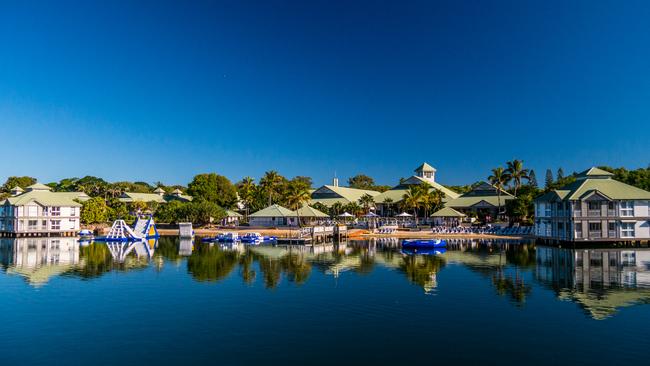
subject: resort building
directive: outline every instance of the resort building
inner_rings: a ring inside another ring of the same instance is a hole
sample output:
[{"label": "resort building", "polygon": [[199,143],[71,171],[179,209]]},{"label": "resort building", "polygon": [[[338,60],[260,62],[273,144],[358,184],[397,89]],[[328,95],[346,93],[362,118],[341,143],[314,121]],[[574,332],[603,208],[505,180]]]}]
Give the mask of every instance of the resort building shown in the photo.
[{"label": "resort building", "polygon": [[125,192],[119,197],[119,200],[126,203],[134,202],[138,201],[147,203],[150,202],[165,203],[169,202],[173,200],[177,200],[186,202],[188,201],[192,201],[192,196],[184,195],[180,189],[175,189],[171,194],[167,194],[162,188],[158,187],[153,193],[147,193]]},{"label": "resort building", "polygon": [[[504,217],[503,213],[505,210],[506,201],[516,198],[502,188],[499,195],[497,188],[486,182],[481,182],[470,191],[461,195],[454,199],[447,201],[445,205],[472,217],[476,217],[479,221],[488,223],[494,221],[498,218],[503,219]],[[501,208],[501,213],[499,213],[499,205]]]},{"label": "resort building", "polygon": [[310,206],[305,205],[297,211],[293,211],[280,205],[275,204],[249,215],[249,222],[250,226],[272,227],[287,226],[298,226],[299,222],[305,224],[311,224],[329,219],[330,216]]},{"label": "resort building", "polygon": [[330,208],[333,204],[338,203],[345,205],[353,202],[357,204],[361,197],[367,194],[375,198],[380,192],[369,190],[365,190],[339,186],[337,178],[334,178],[332,185],[325,185],[317,189],[312,192],[310,204],[320,203]]},{"label": "resort building", "polygon": [[249,215],[249,225],[252,226],[269,227],[292,226],[298,226],[297,216],[295,212],[280,205],[275,204]]},{"label": "resort building", "polygon": [[80,227],[80,215],[81,203],[77,202],[90,199],[84,192],[51,192],[51,188],[45,185],[37,183],[28,187],[24,191],[19,187],[12,189],[12,196],[0,202],[0,234],[4,236],[58,236],[75,235]]},{"label": "resort building", "polygon": [[415,174],[407,179],[403,180],[400,184],[374,197],[377,208],[377,212],[382,216],[392,216],[398,209],[400,203],[403,199],[404,195],[410,186],[417,185],[428,184],[433,190],[437,190],[444,193],[443,202],[460,197],[459,194],[435,181],[436,169],[426,162],[415,169]]},{"label": "resort building", "polygon": [[591,168],[579,174],[575,181],[559,189],[547,193],[535,199],[535,233],[539,238],[552,241],[569,241],[573,242],[588,241],[618,242],[623,241],[648,241],[650,237],[650,192],[631,186],[613,179],[613,174],[597,168]]},{"label": "resort building", "polygon": [[226,210],[226,217],[224,217],[221,221],[221,225],[224,226],[239,226],[240,221],[243,217],[244,216],[235,211],[231,210]]},{"label": "resort building", "polygon": [[445,226],[452,227],[459,226],[462,221],[466,216],[465,214],[458,211],[450,207],[445,207],[433,213],[431,216],[433,220],[433,224],[436,226]]}]

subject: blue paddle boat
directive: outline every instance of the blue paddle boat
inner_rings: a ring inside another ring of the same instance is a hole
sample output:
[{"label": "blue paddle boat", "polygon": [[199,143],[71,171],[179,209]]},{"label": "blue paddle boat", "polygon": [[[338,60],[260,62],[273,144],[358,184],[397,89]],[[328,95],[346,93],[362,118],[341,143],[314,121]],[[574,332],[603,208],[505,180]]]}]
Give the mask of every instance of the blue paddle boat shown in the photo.
[{"label": "blue paddle boat", "polygon": [[444,248],[447,244],[445,240],[437,239],[417,239],[413,240],[404,240],[402,243],[402,247],[405,249],[425,249]]},{"label": "blue paddle boat", "polygon": [[435,248],[431,249],[402,249],[402,253],[408,255],[440,255],[445,253],[447,249],[443,248]]}]

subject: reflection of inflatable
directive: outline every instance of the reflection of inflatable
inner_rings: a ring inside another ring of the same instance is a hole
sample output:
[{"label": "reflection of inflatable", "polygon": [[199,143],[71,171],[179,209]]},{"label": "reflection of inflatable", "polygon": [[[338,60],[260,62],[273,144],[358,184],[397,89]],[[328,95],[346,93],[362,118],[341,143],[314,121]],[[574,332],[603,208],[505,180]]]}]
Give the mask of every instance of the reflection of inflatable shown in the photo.
[{"label": "reflection of inflatable", "polygon": [[129,242],[121,241],[106,241],[106,244],[114,260],[118,262],[124,262],[126,258],[130,253],[135,252],[136,256],[149,258],[153,257],[154,251],[157,244],[157,239],[151,239],[149,240],[133,241]]},{"label": "reflection of inflatable", "polygon": [[447,244],[445,240],[435,239],[428,240],[424,239],[418,239],[416,240],[404,240],[402,243],[402,247],[405,249],[423,249],[440,248],[444,248]]},{"label": "reflection of inflatable", "polygon": [[123,242],[138,241],[146,239],[154,239],[159,237],[153,218],[149,217],[138,217],[133,230],[126,224],[124,220],[116,220],[106,236],[95,238],[95,241],[110,242]]},{"label": "reflection of inflatable", "polygon": [[404,248],[403,250],[402,248],[402,253],[408,255],[440,255],[446,252],[446,248],[434,248],[412,249],[408,249]]}]

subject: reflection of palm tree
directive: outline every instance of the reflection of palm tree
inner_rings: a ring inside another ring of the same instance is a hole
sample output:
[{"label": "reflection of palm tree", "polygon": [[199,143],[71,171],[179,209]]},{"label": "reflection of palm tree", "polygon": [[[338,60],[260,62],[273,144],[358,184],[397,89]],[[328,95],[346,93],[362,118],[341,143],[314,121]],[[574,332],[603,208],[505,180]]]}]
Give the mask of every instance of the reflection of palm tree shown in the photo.
[{"label": "reflection of palm tree", "polygon": [[309,277],[311,273],[312,268],[308,261],[301,255],[292,254],[285,256],[281,259],[282,269],[286,271],[289,281],[295,282],[296,284],[300,285],[306,282]]},{"label": "reflection of palm tree", "polygon": [[406,274],[409,281],[418,285],[426,289],[430,287],[435,287],[435,284],[431,283],[435,277],[436,274],[446,265],[446,261],[442,256],[434,255],[410,255],[404,257],[402,262],[399,268]]},{"label": "reflection of palm tree", "polygon": [[256,273],[253,268],[252,263],[253,265],[253,256],[248,252],[247,254],[240,257],[239,266],[240,264],[240,273],[244,282],[249,285],[253,283],[256,277]]},{"label": "reflection of palm tree", "polygon": [[205,245],[199,245],[188,259],[188,270],[195,279],[199,281],[218,281],[228,276],[235,267],[238,259],[238,253],[231,251],[224,251],[215,246]]}]

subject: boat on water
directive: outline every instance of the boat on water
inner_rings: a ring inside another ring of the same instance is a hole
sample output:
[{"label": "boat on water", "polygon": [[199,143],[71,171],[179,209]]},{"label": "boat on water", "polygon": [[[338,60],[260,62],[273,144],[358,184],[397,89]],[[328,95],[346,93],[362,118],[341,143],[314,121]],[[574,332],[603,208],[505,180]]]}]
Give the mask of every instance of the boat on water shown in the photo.
[{"label": "boat on water", "polygon": [[408,255],[440,255],[445,253],[447,249],[443,248],[430,248],[412,249],[408,249],[404,248],[403,250],[402,248],[402,253]]},{"label": "boat on water", "polygon": [[83,229],[78,232],[78,236],[83,237],[92,237],[94,235],[92,231],[88,229]]},{"label": "boat on water", "polygon": [[218,234],[216,238],[217,242],[225,242],[227,243],[236,242],[240,239],[238,233],[230,232],[225,232],[227,233]]},{"label": "boat on water", "polygon": [[415,239],[413,240],[404,240],[402,243],[402,247],[405,249],[426,249],[441,248],[445,248],[447,244],[445,240],[439,239]]}]

